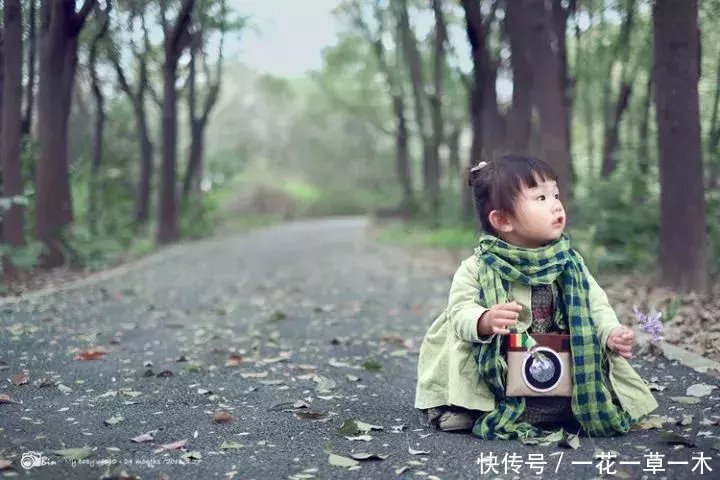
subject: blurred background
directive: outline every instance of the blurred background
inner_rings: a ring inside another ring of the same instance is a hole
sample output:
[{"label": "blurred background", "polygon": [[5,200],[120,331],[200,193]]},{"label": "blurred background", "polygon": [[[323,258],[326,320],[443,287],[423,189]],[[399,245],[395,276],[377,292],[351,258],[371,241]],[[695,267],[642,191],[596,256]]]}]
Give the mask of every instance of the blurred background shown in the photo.
[{"label": "blurred background", "polygon": [[4,289],[11,292],[47,269],[98,269],[150,251],[160,245],[304,216],[371,215],[379,221],[381,240],[453,248],[473,248],[477,234],[465,176],[469,166],[511,152],[533,154],[549,162],[558,172],[570,214],[571,234],[593,269],[626,272],[658,272],[661,282],[680,291],[709,291],[720,264],[720,122],[720,0],[52,0],[4,0],[3,6],[1,155]]}]

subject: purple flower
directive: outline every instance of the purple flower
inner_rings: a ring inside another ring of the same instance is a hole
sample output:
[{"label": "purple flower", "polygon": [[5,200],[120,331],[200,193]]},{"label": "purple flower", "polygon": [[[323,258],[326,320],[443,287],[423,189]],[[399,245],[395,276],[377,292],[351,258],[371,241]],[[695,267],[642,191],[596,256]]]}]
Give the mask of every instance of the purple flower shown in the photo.
[{"label": "purple flower", "polygon": [[659,312],[648,314],[643,313],[634,305],[633,310],[641,326],[641,330],[652,335],[651,343],[657,344],[663,340],[663,329],[664,327],[660,319],[663,313]]}]

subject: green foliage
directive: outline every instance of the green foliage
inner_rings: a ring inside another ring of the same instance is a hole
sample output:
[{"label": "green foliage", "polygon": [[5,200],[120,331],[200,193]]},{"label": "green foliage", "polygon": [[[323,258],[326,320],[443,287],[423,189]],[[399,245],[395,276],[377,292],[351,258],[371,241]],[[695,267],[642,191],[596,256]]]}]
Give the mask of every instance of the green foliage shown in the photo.
[{"label": "green foliage", "polygon": [[213,234],[217,225],[218,219],[216,215],[218,210],[218,203],[214,196],[199,193],[197,194],[191,194],[183,201],[182,210],[180,218],[180,225],[181,235],[186,238],[195,239],[206,237]]},{"label": "green foliage", "polygon": [[593,256],[601,254],[597,262],[599,268],[626,269],[633,267],[649,267],[656,260],[659,232],[657,196],[650,196],[644,201],[638,202],[632,198],[631,185],[622,177],[618,175],[607,181],[597,182],[590,189],[587,195],[577,201],[571,213],[577,229],[587,231],[583,239],[586,245],[594,244],[602,246],[602,251],[593,251]]}]

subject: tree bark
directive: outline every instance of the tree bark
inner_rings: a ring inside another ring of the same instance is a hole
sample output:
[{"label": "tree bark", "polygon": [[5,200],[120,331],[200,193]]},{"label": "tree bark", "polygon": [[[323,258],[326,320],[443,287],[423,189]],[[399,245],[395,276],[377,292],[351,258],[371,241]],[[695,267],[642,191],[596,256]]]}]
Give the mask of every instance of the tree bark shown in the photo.
[{"label": "tree bark", "polygon": [[[476,165],[481,159],[483,136],[483,117],[482,113],[484,109],[484,86],[487,76],[485,60],[486,41],[482,15],[479,3],[473,0],[460,0],[465,13],[466,33],[470,44],[473,67],[473,82],[469,96],[472,133],[472,141],[470,149],[469,162],[470,166]],[[463,189],[467,192],[463,196],[463,217],[472,218],[472,197],[468,189]]]},{"label": "tree bark", "polygon": [[697,55],[699,40],[697,0],[656,0],[653,6],[654,68],[654,94],[657,121],[661,195],[660,200],[660,249],[659,256],[663,283],[682,292],[694,291],[702,293],[707,292],[709,281],[707,250],[706,209],[703,188],[703,168],[701,152],[698,91],[699,67]]},{"label": "tree bark", "polygon": [[402,46],[396,41],[395,48],[395,61],[393,66],[388,61],[385,47],[382,39],[386,32],[386,22],[377,0],[374,5],[374,12],[378,30],[374,35],[364,20],[360,8],[355,14],[356,22],[367,42],[372,46],[380,71],[384,78],[387,90],[390,96],[393,110],[395,150],[395,164],[396,174],[402,190],[402,199],[400,207],[401,213],[411,216],[415,213],[415,204],[412,183],[412,175],[409,157],[409,134],[405,110],[405,93],[402,82],[396,75],[396,71],[402,64]]},{"label": "tree bark", "polygon": [[604,149],[601,170],[601,175],[607,179],[617,167],[617,150],[619,146],[619,126],[628,105],[633,86],[633,79],[627,76],[631,37],[634,21],[636,0],[626,0],[626,13],[621,26],[615,49],[616,53],[610,63],[607,82],[612,82],[612,72],[614,64],[614,59],[618,54],[620,58],[620,84],[614,109],[609,112],[605,120]]},{"label": "tree bark", "polygon": [[[4,30],[3,37],[4,52],[2,65],[4,81],[2,87],[2,127],[0,143],[2,162],[2,195],[5,199],[24,194],[21,172],[22,84],[22,10],[20,0],[4,0],[3,5]],[[9,210],[3,214],[2,231],[3,243],[15,247],[24,246],[24,208],[17,204],[12,204]],[[12,279],[18,274],[12,266],[7,256],[3,256],[5,279]]]},{"label": "tree bark", "polygon": [[431,221],[435,225],[439,219],[439,160],[434,155],[432,145],[432,139],[427,127],[426,108],[427,97],[425,93],[425,85],[422,70],[422,63],[415,36],[410,26],[407,5],[407,0],[398,0],[399,7],[398,22],[404,54],[411,80],[414,102],[416,123],[422,144],[423,158],[423,171],[424,189],[428,197]]},{"label": "tree bark", "polygon": [[38,117],[39,160],[36,172],[36,236],[47,248],[40,261],[46,267],[54,267],[63,263],[62,230],[73,221],[72,201],[70,187],[68,159],[68,122],[71,106],[72,93],[77,63],[78,37],[89,13],[96,4],[96,0],[85,0],[80,11],[76,13],[74,0],[44,1],[41,6],[41,37],[39,63]]},{"label": "tree bark", "polygon": [[708,187],[713,188],[720,187],[720,152],[717,150],[720,145],[720,124],[718,121],[718,115],[720,104],[720,58],[718,58],[718,64],[717,68],[715,90],[710,125],[707,148],[708,154],[715,161],[710,163],[710,171],[708,177]]},{"label": "tree bark", "polygon": [[[177,212],[176,178],[177,126],[177,92],[176,88],[177,72],[179,58],[189,39],[188,27],[195,0],[184,0],[176,20],[171,29],[165,25],[163,80],[162,136],[163,140],[162,162],[160,184],[160,198],[158,204],[158,228],[156,238],[157,244],[164,244],[176,241],[179,235]],[[167,23],[164,19],[165,13],[163,8],[163,23]]]},{"label": "tree bark", "polygon": [[432,116],[432,149],[430,170],[428,174],[432,178],[433,200],[437,203],[433,205],[435,219],[439,222],[440,182],[440,153],[441,147],[445,142],[445,129],[443,115],[443,82],[446,71],[446,54],[447,30],[441,0],[432,0],[435,23],[435,30],[433,64],[434,87],[432,93],[429,97]]},{"label": "tree bark", "polygon": [[25,106],[25,112],[22,124],[22,132],[23,136],[30,136],[32,133],[32,127],[35,98],[36,57],[37,43],[37,36],[36,32],[37,24],[36,16],[37,8],[37,0],[29,0],[30,4],[29,6],[28,29],[27,67],[28,69],[25,96],[26,101]]},{"label": "tree bark", "polygon": [[89,226],[91,233],[97,234],[98,212],[98,187],[99,189],[98,177],[102,159],[105,118],[104,97],[97,71],[97,60],[102,39],[106,36],[109,26],[110,10],[112,6],[111,0],[106,0],[106,7],[102,12],[96,8],[96,14],[101,26],[92,39],[89,57],[89,69],[91,80],[91,89],[96,103],[93,136],[91,166],[89,185],[89,195],[88,206]]},{"label": "tree bark", "polygon": [[565,201],[572,197],[571,170],[570,156],[568,149],[565,104],[565,96],[562,81],[562,68],[560,60],[553,50],[552,42],[554,37],[552,11],[547,9],[544,0],[524,0],[525,10],[530,17],[531,29],[530,55],[534,81],[533,100],[539,112],[541,131],[541,157],[553,167],[558,176],[561,194]]},{"label": "tree bark", "polygon": [[651,71],[646,82],[646,92],[642,104],[642,113],[638,137],[639,137],[639,149],[638,153],[639,159],[639,169],[642,174],[648,174],[650,162],[649,145],[649,129],[650,109],[652,101],[653,79]]},{"label": "tree bark", "polygon": [[509,149],[517,153],[524,153],[529,151],[529,144],[532,127],[532,71],[529,59],[529,30],[528,17],[522,12],[522,0],[507,0],[505,22],[511,50],[511,64],[513,75],[513,88],[512,103],[508,117],[507,145]]},{"label": "tree bark", "polygon": [[[222,78],[223,50],[226,28],[223,23],[220,27],[221,35],[218,50],[218,60],[216,66],[216,72],[213,81],[207,62],[207,55],[202,55],[205,77],[208,83],[206,96],[201,114],[196,116],[196,102],[195,85],[198,52],[202,52],[203,39],[202,30],[197,32],[191,46],[191,53],[189,79],[190,85],[188,100],[191,143],[187,168],[183,184],[183,196],[187,197],[190,192],[200,192],[204,163],[204,150],[205,134],[210,115],[217,102],[219,95]],[[221,18],[225,18],[225,1],[221,5]]]}]

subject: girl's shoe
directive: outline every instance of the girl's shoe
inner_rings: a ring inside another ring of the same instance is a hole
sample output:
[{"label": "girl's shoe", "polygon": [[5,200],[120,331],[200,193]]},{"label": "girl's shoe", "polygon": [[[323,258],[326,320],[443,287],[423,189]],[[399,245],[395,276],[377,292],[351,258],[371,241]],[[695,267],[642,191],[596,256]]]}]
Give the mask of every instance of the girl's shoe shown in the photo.
[{"label": "girl's shoe", "polygon": [[439,428],[444,431],[460,431],[471,430],[476,420],[477,416],[465,411],[453,411],[447,410],[439,416],[438,423]]}]

